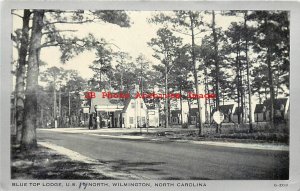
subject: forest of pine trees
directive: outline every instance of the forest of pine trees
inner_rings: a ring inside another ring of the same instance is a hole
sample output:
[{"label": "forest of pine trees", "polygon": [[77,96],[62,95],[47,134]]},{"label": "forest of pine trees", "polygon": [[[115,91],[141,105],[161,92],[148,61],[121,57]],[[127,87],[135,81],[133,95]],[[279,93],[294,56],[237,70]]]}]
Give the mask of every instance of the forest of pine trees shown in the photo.
[{"label": "forest of pine trees", "polygon": [[[153,12],[152,17],[147,19],[148,23],[159,27],[155,36],[149,37],[147,44],[154,51],[153,58],[160,64],[155,64],[140,50],[139,56],[135,57],[126,52],[116,49],[117,44],[112,43],[104,38],[98,39],[91,33],[84,37],[77,37],[71,26],[80,26],[87,23],[104,23],[118,26],[124,28],[130,28],[132,24],[130,16],[127,11],[89,11],[77,10],[73,11],[47,10],[12,10],[13,19],[22,19],[22,26],[14,31],[11,36],[14,46],[18,53],[13,59],[15,82],[14,93],[13,91],[16,131],[16,144],[25,150],[35,148],[37,144],[36,135],[36,128],[44,126],[59,115],[61,126],[78,125],[81,104],[79,92],[104,90],[122,92],[130,92],[134,85],[139,85],[140,92],[151,93],[156,89],[165,93],[178,93],[185,96],[189,91],[198,94],[203,92],[217,95],[215,100],[206,100],[202,107],[199,99],[195,100],[189,100],[184,96],[178,102],[187,101],[189,106],[193,104],[197,106],[198,111],[199,135],[203,135],[202,112],[207,119],[207,105],[212,106],[216,112],[224,102],[231,101],[237,103],[240,113],[238,123],[250,122],[249,127],[252,132],[252,124],[254,120],[249,113],[253,113],[254,109],[251,104],[255,96],[261,104],[266,99],[270,99],[270,126],[274,128],[274,110],[275,100],[281,96],[289,96],[289,68],[290,64],[289,53],[289,12],[285,11],[191,11]],[[82,78],[78,71],[66,69],[48,65],[47,61],[40,60],[40,55],[46,53],[47,47],[57,47],[61,53],[60,58],[62,63],[67,64],[72,58],[87,51],[95,53],[95,60],[85,66],[92,70],[94,75],[87,79]],[[162,101],[158,100],[145,100],[148,105],[157,105],[164,116],[164,127],[168,127],[170,123],[170,112],[172,108],[172,103],[168,98]],[[217,18],[232,18],[230,26],[226,29],[217,24]],[[216,130],[217,134],[220,128],[218,124]],[[40,68],[47,68],[41,73]],[[69,117],[66,122],[64,117]],[[75,35],[64,35],[70,33]]]}]

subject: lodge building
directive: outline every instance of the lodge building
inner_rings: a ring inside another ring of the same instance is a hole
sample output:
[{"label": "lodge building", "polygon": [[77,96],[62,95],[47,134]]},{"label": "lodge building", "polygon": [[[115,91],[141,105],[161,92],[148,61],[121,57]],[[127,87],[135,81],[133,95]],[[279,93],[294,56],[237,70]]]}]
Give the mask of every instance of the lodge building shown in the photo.
[{"label": "lodge building", "polygon": [[87,103],[83,109],[90,108],[86,112],[92,117],[97,118],[97,116],[100,121],[100,127],[105,128],[128,128],[149,127],[158,127],[159,123],[159,114],[158,109],[149,109],[142,98],[130,98],[126,99],[118,98],[111,98],[103,97],[101,92],[94,92],[95,94],[94,98],[90,99]]}]

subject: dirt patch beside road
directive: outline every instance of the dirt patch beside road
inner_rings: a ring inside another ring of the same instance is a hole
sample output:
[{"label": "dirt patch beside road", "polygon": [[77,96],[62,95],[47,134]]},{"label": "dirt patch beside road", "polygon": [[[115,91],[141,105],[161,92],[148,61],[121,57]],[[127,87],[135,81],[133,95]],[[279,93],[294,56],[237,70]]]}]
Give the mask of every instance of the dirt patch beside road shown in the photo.
[{"label": "dirt patch beside road", "polygon": [[81,179],[79,180],[88,179],[113,179],[100,173],[99,173],[94,170],[95,166],[100,165],[95,163],[93,164],[86,163],[72,160],[65,156],[61,155],[50,149],[40,146],[39,146],[37,150],[24,153],[21,153],[18,148],[12,148],[11,152],[12,156],[11,162],[11,178],[14,179]]}]

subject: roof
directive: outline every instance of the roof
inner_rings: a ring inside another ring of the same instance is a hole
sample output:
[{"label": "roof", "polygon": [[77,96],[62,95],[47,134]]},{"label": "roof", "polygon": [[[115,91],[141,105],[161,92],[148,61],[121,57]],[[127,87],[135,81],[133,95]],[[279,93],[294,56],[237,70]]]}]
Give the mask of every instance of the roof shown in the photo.
[{"label": "roof", "polygon": [[255,108],[254,113],[263,113],[264,111],[263,112],[264,108],[264,105],[262,104],[256,104]]},{"label": "roof", "polygon": [[[131,101],[132,100],[136,98],[131,98],[129,99],[125,99],[124,103],[124,107],[122,111],[123,113],[126,112],[127,109]],[[148,109],[147,105],[145,104],[147,109]],[[143,98],[143,102],[144,104],[144,100]]]},{"label": "roof", "polygon": [[[224,114],[228,114],[232,113],[234,108],[234,104],[231,104],[227,105],[220,105],[219,108],[220,112],[222,112]],[[212,109],[214,110],[211,112],[215,113],[213,112],[217,110],[216,109]]]},{"label": "roof", "polygon": [[109,106],[110,107],[114,107],[118,108],[123,107],[123,103],[122,99],[116,98],[109,99],[107,98],[102,98],[102,93],[100,92],[95,92],[95,98],[91,99],[91,108],[94,108],[96,105],[105,107]]},{"label": "roof", "polygon": [[235,111],[234,111],[233,115],[237,115],[242,113],[242,107],[240,106],[241,107],[236,107]]},{"label": "roof", "polygon": [[[288,102],[288,98],[277,98],[279,99],[275,99],[274,102],[274,109],[277,110],[281,110],[282,104],[284,107],[285,110]],[[267,108],[267,110],[271,110],[270,109],[271,100],[269,99],[268,99],[264,101],[263,106],[264,104]]]},{"label": "roof", "polygon": [[179,117],[181,114],[181,110],[171,110],[170,113],[171,111],[171,116],[174,117]]},{"label": "roof", "polygon": [[189,112],[190,116],[196,116],[199,111],[198,108],[190,108]]},{"label": "roof", "polygon": [[122,111],[122,112],[126,112],[127,109],[130,103],[131,99],[125,99],[124,103],[124,107]]}]

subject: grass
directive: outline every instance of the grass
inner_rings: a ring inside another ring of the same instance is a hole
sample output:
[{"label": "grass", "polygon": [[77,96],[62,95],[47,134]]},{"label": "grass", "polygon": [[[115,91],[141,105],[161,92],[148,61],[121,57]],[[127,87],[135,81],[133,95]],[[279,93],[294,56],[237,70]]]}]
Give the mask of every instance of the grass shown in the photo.
[{"label": "grass", "polygon": [[99,164],[90,164],[82,162],[73,161],[65,156],[58,154],[51,150],[44,147],[39,146],[36,150],[24,153],[23,153],[17,148],[12,147],[11,152],[11,178],[14,179],[78,179],[82,180],[89,179],[112,179],[109,177],[107,177],[102,174],[95,172],[94,167]]},{"label": "grass", "polygon": [[[203,127],[203,136],[199,137],[198,134],[199,130],[194,128],[193,129],[189,129],[175,128],[171,130],[158,129],[157,131],[147,133],[143,132],[142,134],[149,137],[162,138],[166,138],[170,140],[180,139],[183,140],[197,140],[220,141],[240,142],[255,143],[278,143],[289,144],[289,128],[284,124],[278,124],[275,128],[271,128],[267,123],[263,124],[254,124],[253,130],[251,133],[249,130],[249,125],[247,124],[237,126],[233,124],[227,124],[222,126],[220,133],[216,133],[216,127],[213,125],[209,127],[208,125]],[[141,135],[141,132],[132,132],[130,133],[126,133],[126,135],[133,135],[131,136]]]}]

